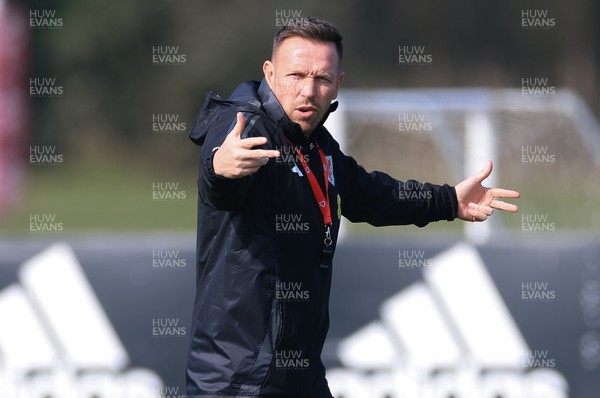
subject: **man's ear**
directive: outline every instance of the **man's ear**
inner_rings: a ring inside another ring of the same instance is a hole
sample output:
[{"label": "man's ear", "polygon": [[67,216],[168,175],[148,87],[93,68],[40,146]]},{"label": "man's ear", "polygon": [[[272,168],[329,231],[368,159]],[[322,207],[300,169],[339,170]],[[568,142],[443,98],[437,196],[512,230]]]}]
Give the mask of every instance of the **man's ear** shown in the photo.
[{"label": "man's ear", "polygon": [[344,72],[340,72],[339,77],[338,75],[336,89],[335,98],[337,98],[338,93],[340,88],[341,88],[345,75]]},{"label": "man's ear", "polygon": [[274,88],[274,67],[273,63],[269,60],[266,60],[263,64],[263,72],[266,80],[273,91]]}]

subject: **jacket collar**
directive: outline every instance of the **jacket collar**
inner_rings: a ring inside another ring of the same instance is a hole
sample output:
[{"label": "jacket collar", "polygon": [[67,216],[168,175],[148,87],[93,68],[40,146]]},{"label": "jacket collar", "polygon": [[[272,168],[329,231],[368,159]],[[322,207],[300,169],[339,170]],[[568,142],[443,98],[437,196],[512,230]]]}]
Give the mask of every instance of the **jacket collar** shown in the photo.
[{"label": "jacket collar", "polygon": [[338,106],[337,100],[331,104],[325,115],[315,130],[308,139],[305,136],[302,132],[300,125],[290,120],[284,111],[281,105],[264,77],[258,88],[258,95],[264,110],[270,118],[281,126],[286,137],[292,142],[300,144],[307,144],[313,141],[325,131],[323,125],[330,113],[336,110]]}]

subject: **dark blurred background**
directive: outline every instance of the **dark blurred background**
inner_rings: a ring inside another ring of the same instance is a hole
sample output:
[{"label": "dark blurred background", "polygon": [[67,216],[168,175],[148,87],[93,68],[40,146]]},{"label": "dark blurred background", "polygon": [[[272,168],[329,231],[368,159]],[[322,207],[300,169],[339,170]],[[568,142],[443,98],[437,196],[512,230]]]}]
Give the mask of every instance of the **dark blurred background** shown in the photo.
[{"label": "dark blurred background", "polygon": [[[276,28],[275,10],[300,10],[303,16],[316,16],[336,22],[344,34],[346,87],[359,88],[455,87],[459,86],[520,87],[522,76],[546,76],[555,86],[575,89],[597,110],[599,103],[600,5],[593,0],[563,2],[554,0],[487,2],[430,0],[422,3],[402,0],[370,2],[350,1],[335,5],[318,1],[214,2],[210,1],[151,2],[135,0],[126,2],[51,1],[28,1],[20,5],[25,14],[31,9],[54,9],[65,21],[61,30],[30,30],[30,76],[52,76],[62,83],[66,92],[60,100],[32,99],[30,143],[55,143],[64,149],[65,156],[75,161],[109,159],[135,167],[152,167],[160,164],[182,170],[188,170],[194,158],[193,146],[182,145],[181,141],[150,134],[151,114],[156,113],[177,113],[190,124],[208,89],[227,96],[241,80],[262,78],[262,62],[269,57],[271,40]],[[397,54],[400,43],[423,44],[436,59],[426,68],[399,68]],[[551,30],[524,30],[521,26],[522,9],[547,10],[556,20],[556,28]],[[152,46],[175,45],[188,57],[184,65],[158,67],[152,63]]]}]

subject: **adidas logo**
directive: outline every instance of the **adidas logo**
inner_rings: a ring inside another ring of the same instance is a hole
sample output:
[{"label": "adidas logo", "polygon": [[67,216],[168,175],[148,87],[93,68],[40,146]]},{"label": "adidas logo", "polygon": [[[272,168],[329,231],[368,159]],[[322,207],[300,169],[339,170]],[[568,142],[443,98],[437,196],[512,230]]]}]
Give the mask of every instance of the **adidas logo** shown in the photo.
[{"label": "adidas logo", "polygon": [[423,267],[423,281],[415,283],[384,302],[380,309],[380,319],[365,326],[339,343],[337,352],[343,367],[327,370],[327,377],[332,394],[338,398],[568,398],[568,385],[564,376],[554,369],[554,359],[549,357],[547,351],[531,351],[501,297],[477,251],[467,244],[459,244],[432,259],[431,266]]},{"label": "adidas logo", "polygon": [[84,274],[71,248],[65,244],[55,244],[22,264],[18,274],[19,283],[14,283],[0,292],[0,398],[135,398],[164,397],[164,387],[159,375],[148,369],[128,368],[129,358],[127,353]]}]

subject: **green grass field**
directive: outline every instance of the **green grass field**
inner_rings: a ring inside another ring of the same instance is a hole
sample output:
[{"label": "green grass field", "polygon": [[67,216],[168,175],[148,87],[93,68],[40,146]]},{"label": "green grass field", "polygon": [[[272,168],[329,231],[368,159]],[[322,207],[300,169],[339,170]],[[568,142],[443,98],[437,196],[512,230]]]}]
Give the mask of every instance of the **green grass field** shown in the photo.
[{"label": "green grass field", "polygon": [[[55,215],[55,221],[63,223],[63,233],[72,234],[87,231],[194,231],[196,222],[196,181],[195,170],[184,176],[132,168],[131,166],[110,164],[82,164],[75,166],[48,166],[31,169],[21,201],[3,215],[0,225],[0,233],[7,235],[42,234],[46,232],[30,232],[30,215]],[[153,198],[153,187],[154,183],[171,184],[178,197],[170,200],[160,200]]]}]

